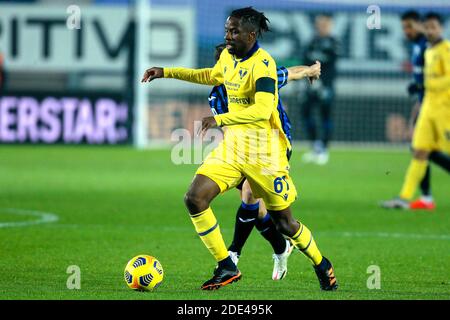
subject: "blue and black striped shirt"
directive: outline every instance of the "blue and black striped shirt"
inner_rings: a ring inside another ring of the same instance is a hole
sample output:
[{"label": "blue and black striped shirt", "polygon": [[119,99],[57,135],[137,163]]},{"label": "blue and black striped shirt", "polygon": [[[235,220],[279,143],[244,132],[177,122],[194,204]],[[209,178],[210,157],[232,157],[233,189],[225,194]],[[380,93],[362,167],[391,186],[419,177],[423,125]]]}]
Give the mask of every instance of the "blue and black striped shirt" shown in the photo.
[{"label": "blue and black striped shirt", "polygon": [[413,72],[414,82],[419,85],[422,89],[418,93],[418,98],[419,102],[422,102],[424,95],[424,88],[423,90],[424,82],[424,75],[423,71],[425,62],[424,54],[427,47],[427,40],[424,35],[420,35],[417,40],[413,42],[411,58],[411,62],[413,67]]}]

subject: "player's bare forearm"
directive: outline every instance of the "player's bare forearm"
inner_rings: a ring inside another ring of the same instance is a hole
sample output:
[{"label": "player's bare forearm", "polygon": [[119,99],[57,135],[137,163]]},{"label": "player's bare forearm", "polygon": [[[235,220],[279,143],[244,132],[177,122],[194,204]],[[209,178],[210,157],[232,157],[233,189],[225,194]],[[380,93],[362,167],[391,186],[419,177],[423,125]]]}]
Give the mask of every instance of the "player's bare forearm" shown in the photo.
[{"label": "player's bare forearm", "polygon": [[306,66],[295,66],[287,68],[288,72],[288,82],[291,81],[299,80],[305,78],[307,75],[307,69],[310,67]]},{"label": "player's bare forearm", "polygon": [[316,61],[316,63],[310,66],[296,66],[288,68],[288,81],[294,81],[299,80],[304,78],[308,78],[311,83],[315,80],[319,79],[320,78],[321,70],[321,65],[319,61]]}]

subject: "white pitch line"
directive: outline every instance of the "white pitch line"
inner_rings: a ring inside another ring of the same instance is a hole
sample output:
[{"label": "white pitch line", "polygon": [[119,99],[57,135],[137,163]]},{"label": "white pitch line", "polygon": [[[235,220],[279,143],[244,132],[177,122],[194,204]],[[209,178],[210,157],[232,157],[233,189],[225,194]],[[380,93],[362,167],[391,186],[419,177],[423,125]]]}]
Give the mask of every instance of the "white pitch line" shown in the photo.
[{"label": "white pitch line", "polygon": [[34,216],[39,218],[36,220],[26,221],[0,222],[0,228],[17,227],[21,227],[39,224],[45,223],[49,223],[57,221],[59,219],[57,215],[52,213],[44,212],[29,210],[9,208],[4,209],[0,209],[0,216],[2,212],[22,216]]},{"label": "white pitch line", "polygon": [[354,237],[363,237],[392,238],[415,239],[422,239],[445,240],[450,240],[450,234],[423,234],[401,233],[377,232],[317,232],[321,235],[331,236]]},{"label": "white pitch line", "polygon": [[[313,233],[320,237],[320,236],[341,238],[386,238],[409,239],[438,240],[450,241],[450,234],[425,234],[378,232],[362,232],[354,231],[356,232],[342,231],[318,231]],[[138,229],[149,231],[172,232],[195,233],[194,229],[189,227],[173,226],[161,226],[139,225],[110,225],[106,226],[102,224],[59,224],[53,226],[57,228],[100,228],[104,229],[109,228],[134,229]],[[224,232],[233,232],[233,229],[227,228],[220,228]]]}]

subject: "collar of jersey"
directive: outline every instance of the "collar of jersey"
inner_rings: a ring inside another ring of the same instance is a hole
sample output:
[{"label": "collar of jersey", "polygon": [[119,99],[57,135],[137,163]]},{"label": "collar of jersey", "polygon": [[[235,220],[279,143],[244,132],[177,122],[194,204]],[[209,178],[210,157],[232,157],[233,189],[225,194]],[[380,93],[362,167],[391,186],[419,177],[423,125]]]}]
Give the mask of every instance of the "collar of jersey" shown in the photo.
[{"label": "collar of jersey", "polygon": [[431,48],[435,48],[443,43],[444,38],[440,38],[434,45],[430,45],[432,44],[428,42],[428,47]]},{"label": "collar of jersey", "polygon": [[233,59],[235,63],[239,62],[243,62],[249,59],[260,47],[257,41],[256,41],[254,45],[249,51],[246,55],[245,57],[240,60],[236,60],[235,56],[233,54]]}]

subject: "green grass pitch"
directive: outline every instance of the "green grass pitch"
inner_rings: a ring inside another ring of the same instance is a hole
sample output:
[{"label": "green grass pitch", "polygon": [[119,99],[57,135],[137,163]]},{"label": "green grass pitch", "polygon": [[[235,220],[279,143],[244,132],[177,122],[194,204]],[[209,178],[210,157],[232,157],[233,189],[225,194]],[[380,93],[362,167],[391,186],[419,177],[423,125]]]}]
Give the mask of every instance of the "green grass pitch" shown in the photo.
[{"label": "green grass pitch", "polygon": [[[309,261],[296,251],[289,260],[289,270],[285,280],[277,282],[271,280],[272,263],[271,248],[255,230],[250,236],[239,263],[243,277],[241,281],[214,292],[199,291],[200,285],[211,276],[215,263],[195,233],[183,203],[183,196],[198,165],[173,165],[170,158],[170,150],[153,150],[141,151],[120,147],[67,147],[0,146],[0,299],[450,299],[450,250],[450,182],[446,172],[433,166],[432,184],[438,208],[433,212],[410,212],[386,211],[377,207],[377,202],[395,195],[399,190],[410,156],[407,149],[399,151],[367,150],[334,150],[331,155],[331,162],[326,166],[305,165],[300,162],[300,152],[293,153],[291,172],[300,195],[293,207],[294,215],[311,229],[322,252],[334,263],[340,287],[337,292],[321,292]],[[123,277],[123,269],[130,258],[142,253],[154,255],[161,261],[165,271],[164,283],[153,293],[134,292],[126,287]],[[212,203],[227,245],[231,240],[236,208],[239,204],[237,192],[233,189]],[[57,214],[58,221],[32,225],[17,224],[37,219],[29,215],[18,215],[6,208],[30,210]],[[69,276],[66,272],[69,265],[78,265],[81,271],[81,290],[68,290],[65,284]],[[369,275],[366,268],[375,264],[381,269],[381,289],[368,290],[366,283]]]}]

